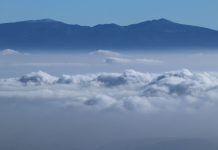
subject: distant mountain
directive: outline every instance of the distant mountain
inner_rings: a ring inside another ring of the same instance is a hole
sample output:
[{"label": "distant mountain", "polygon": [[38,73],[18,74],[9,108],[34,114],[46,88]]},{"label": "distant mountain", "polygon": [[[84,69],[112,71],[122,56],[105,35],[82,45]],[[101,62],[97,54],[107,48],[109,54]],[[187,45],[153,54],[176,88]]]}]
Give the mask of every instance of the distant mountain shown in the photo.
[{"label": "distant mountain", "polygon": [[8,48],[15,49],[70,49],[85,49],[89,50],[98,49],[113,49],[117,50],[121,49],[125,50],[132,49],[142,50],[147,49],[182,48],[218,48],[218,31],[201,27],[180,24],[164,19],[152,20],[126,26],[121,26],[114,24],[102,24],[91,27],[89,26],[84,26],[67,24],[62,22],[49,19],[43,19],[41,20],[34,20],[0,24],[0,49],[4,49]]}]

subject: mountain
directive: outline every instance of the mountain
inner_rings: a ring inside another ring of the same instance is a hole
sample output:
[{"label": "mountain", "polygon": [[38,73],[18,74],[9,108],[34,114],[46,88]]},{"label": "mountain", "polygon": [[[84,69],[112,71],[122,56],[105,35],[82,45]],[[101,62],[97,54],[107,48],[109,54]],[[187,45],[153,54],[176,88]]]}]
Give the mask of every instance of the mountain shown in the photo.
[{"label": "mountain", "polygon": [[125,50],[132,49],[136,50],[178,48],[218,48],[218,31],[201,27],[180,24],[164,19],[152,20],[126,26],[122,26],[114,24],[102,24],[91,27],[89,26],[84,26],[67,24],[62,22],[49,19],[44,19],[40,20],[34,20],[0,24],[0,49],[4,49],[8,48],[15,49],[63,49],[71,49],[69,50],[78,49],[88,50],[97,49],[114,49],[118,50],[121,49]]}]

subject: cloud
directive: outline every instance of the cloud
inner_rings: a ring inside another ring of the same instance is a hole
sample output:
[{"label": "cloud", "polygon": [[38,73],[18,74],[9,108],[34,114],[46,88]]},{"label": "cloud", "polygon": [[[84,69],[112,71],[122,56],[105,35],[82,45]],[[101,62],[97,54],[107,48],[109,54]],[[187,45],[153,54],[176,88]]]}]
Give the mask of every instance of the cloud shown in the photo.
[{"label": "cloud", "polygon": [[192,72],[186,69],[177,71],[167,72],[161,74],[143,73],[132,70],[127,70],[122,73],[101,73],[81,75],[64,75],[60,77],[53,76],[47,73],[40,71],[21,76],[20,78],[16,78],[0,79],[0,100],[9,99],[11,98],[19,100],[20,99],[25,100],[46,101],[58,103],[65,106],[70,106],[79,108],[96,110],[101,111],[105,110],[132,111],[147,112],[170,111],[196,111],[218,106],[218,73],[202,72],[203,73]]},{"label": "cloud", "polygon": [[4,49],[6,50],[2,50],[0,53],[1,55],[6,56],[10,56],[19,55],[20,53],[20,52],[10,49]]},{"label": "cloud", "polygon": [[119,64],[158,64],[162,63],[162,61],[154,59],[144,59],[146,58],[142,59],[136,59],[130,58],[114,57],[107,57],[104,61],[105,63],[112,64],[114,63]]},{"label": "cloud", "polygon": [[44,72],[40,71],[36,72],[33,72],[29,74],[23,76],[18,80],[22,83],[27,84],[31,83],[32,85],[32,83],[35,84],[52,84],[56,81],[57,81],[58,78],[50,75]]},{"label": "cloud", "polygon": [[95,55],[104,56],[112,56],[110,57],[114,56],[112,57],[121,56],[121,54],[120,53],[108,50],[98,50],[96,51],[90,52],[91,55]]},{"label": "cloud", "polygon": [[123,55],[117,52],[112,51],[108,50],[99,50],[95,51],[89,53],[92,55],[96,55],[101,56],[104,58],[104,62],[110,64],[115,64],[113,63],[118,64],[159,64],[164,62],[161,61],[156,59],[140,58],[132,58],[126,57]]}]

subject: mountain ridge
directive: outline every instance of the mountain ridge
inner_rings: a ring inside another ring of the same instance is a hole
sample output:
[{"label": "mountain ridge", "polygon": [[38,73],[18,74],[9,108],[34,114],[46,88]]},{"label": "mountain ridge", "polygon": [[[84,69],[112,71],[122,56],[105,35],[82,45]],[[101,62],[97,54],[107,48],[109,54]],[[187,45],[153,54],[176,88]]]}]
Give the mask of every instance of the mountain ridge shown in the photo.
[{"label": "mountain ridge", "polygon": [[114,23],[106,24],[100,24],[93,26],[83,26],[75,24],[69,24],[59,21],[51,19],[29,20],[24,21],[0,24],[0,48],[2,49],[6,48],[19,49],[44,49],[48,50],[51,49],[84,49],[111,49],[122,50],[135,49],[142,50],[153,49],[190,48],[218,48],[218,31],[212,29],[190,25],[181,24],[163,18],[122,26]]}]

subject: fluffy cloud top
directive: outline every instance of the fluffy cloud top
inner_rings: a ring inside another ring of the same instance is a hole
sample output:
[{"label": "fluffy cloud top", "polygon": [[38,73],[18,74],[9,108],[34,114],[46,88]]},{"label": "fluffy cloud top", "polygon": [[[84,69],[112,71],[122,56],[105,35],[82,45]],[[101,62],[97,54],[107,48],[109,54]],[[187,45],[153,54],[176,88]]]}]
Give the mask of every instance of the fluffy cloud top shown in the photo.
[{"label": "fluffy cloud top", "polygon": [[18,99],[27,100],[31,99],[48,101],[53,102],[57,102],[66,106],[78,107],[86,109],[103,110],[135,111],[145,112],[168,111],[192,111],[206,108],[216,106],[218,105],[218,73],[208,73],[210,72],[198,73],[192,72],[186,69],[169,72],[159,74],[143,73],[132,70],[127,70],[122,73],[100,73],[84,75],[76,75],[72,76],[68,75],[64,75],[60,77],[53,76],[41,71],[28,74],[18,78],[0,79],[0,98],[1,100],[13,98]]},{"label": "fluffy cloud top", "polygon": [[50,84],[54,83],[57,79],[57,78],[50,75],[44,72],[40,71],[36,72],[33,72],[29,74],[23,76],[18,80],[22,83],[26,84],[30,83],[39,84]]}]

